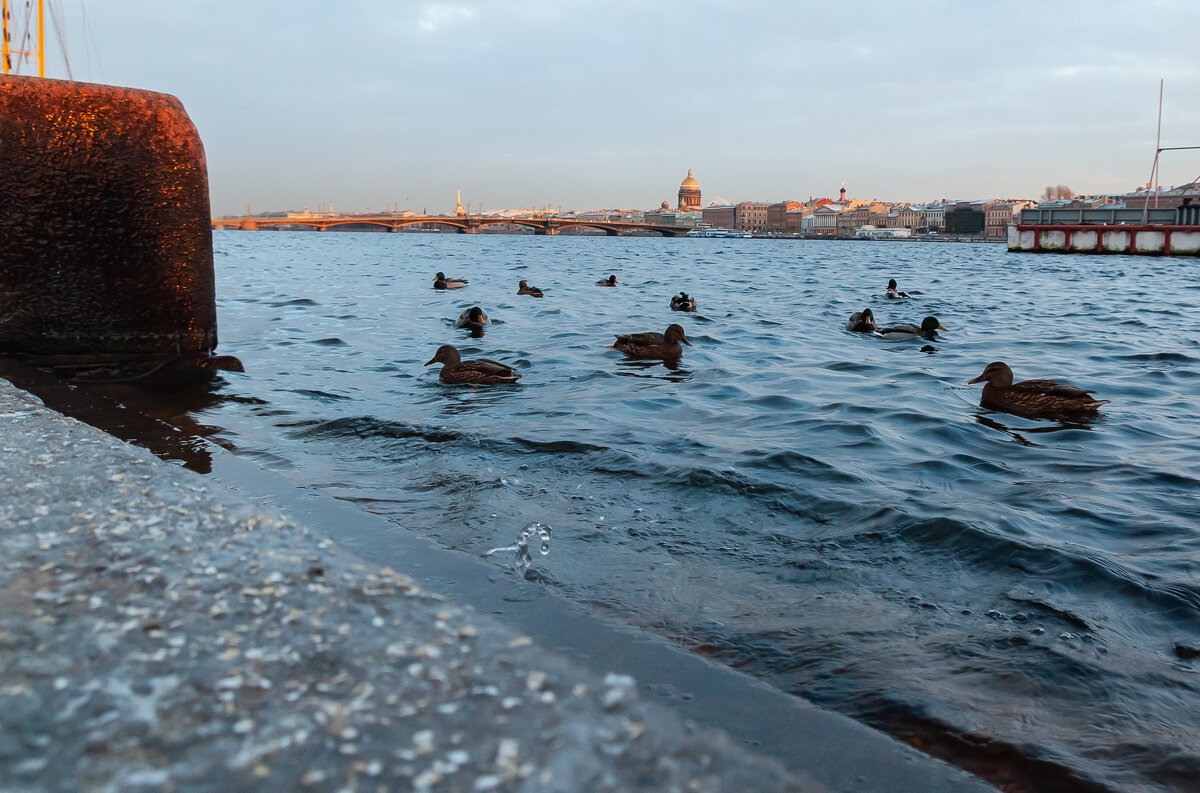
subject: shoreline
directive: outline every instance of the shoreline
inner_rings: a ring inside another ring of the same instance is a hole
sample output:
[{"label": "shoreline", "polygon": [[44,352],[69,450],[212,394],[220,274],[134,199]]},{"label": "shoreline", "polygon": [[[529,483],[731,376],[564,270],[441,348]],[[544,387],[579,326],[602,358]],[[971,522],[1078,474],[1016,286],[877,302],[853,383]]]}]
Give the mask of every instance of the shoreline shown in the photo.
[{"label": "shoreline", "polygon": [[[0,775],[32,789],[333,790],[388,782],[437,790],[853,790],[992,790],[980,780],[867,728],[645,635],[616,630],[532,584],[504,576],[473,557],[446,551],[342,503],[296,489],[224,450],[213,450],[214,476],[201,477],[47,408],[40,400],[0,380],[0,445],[6,452],[3,553],[8,562],[0,571],[0,660],[9,672],[0,688]],[[320,529],[339,525],[337,543]]]}]

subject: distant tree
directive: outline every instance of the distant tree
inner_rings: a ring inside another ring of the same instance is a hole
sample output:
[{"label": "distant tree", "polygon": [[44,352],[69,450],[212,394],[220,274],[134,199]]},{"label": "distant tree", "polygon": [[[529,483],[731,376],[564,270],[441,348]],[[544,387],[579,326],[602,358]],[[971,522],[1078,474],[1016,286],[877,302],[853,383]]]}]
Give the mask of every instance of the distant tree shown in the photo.
[{"label": "distant tree", "polygon": [[1045,201],[1059,199],[1067,199],[1074,198],[1076,194],[1072,189],[1065,185],[1047,186],[1044,191],[1041,200]]}]

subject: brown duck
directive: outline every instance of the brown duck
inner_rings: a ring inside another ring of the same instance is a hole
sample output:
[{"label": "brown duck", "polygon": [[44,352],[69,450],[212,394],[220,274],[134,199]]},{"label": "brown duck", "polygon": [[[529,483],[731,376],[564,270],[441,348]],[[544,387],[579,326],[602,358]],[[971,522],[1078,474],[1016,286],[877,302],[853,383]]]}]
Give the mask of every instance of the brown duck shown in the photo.
[{"label": "brown duck", "polygon": [[981,375],[971,380],[968,384],[985,383],[981,398],[981,406],[989,409],[1029,416],[1092,413],[1109,400],[1097,400],[1090,395],[1094,392],[1083,390],[1073,386],[1046,379],[1036,379],[1013,383],[1013,372],[1007,364],[997,361],[987,365]]},{"label": "brown duck", "polygon": [[691,346],[685,335],[684,329],[679,324],[671,324],[666,328],[665,333],[648,332],[618,335],[615,342],[607,348],[622,351],[630,358],[674,360],[682,356],[681,343]]},{"label": "brown duck", "polygon": [[534,287],[530,287],[525,280],[520,280],[519,283],[518,295],[529,295],[535,298],[542,298],[544,295],[541,289]]},{"label": "brown duck", "polygon": [[451,345],[440,346],[432,359],[423,365],[427,366],[439,362],[444,364],[439,376],[444,382],[457,384],[461,383],[478,384],[513,384],[522,376],[509,366],[489,359],[473,359],[464,361],[455,347]]}]

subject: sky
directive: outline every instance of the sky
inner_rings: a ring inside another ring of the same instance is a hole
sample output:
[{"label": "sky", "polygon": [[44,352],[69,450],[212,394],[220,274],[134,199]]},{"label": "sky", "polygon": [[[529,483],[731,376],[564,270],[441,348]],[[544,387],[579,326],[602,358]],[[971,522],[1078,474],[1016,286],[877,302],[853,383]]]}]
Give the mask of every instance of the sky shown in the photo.
[{"label": "sky", "polygon": [[[670,200],[691,167],[706,203],[835,197],[844,181],[849,198],[920,202],[939,199],[1038,198],[1049,184],[1089,194],[1126,192],[1148,181],[1154,156],[1160,80],[1164,81],[1162,146],[1200,146],[1200,1],[1055,0],[858,2],[796,0],[763,2],[530,0],[407,2],[403,0],[158,0],[52,0],[75,79],[165,92],[180,98],[205,143],[214,215],[325,208],[343,212],[394,209],[452,213],[458,189],[469,208],[651,208]],[[1186,183],[1200,176],[1200,151],[1162,153],[1161,183]],[[67,77],[57,46],[49,46],[47,77]]]}]

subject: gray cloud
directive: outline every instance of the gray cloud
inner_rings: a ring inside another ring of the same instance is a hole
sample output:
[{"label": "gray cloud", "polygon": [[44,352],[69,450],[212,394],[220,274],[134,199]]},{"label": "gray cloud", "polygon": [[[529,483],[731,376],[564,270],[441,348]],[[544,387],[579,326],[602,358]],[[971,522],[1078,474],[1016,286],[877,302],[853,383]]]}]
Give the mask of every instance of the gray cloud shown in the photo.
[{"label": "gray cloud", "polygon": [[[1164,145],[1200,145],[1200,63],[1194,54],[1200,4],[1095,2],[825,4],[809,2],[456,2],[265,2],[153,3],[112,0],[88,9],[91,51],[77,12],[67,9],[66,27],[77,78],[168,92],[183,100],[205,140],[215,212],[295,208],[331,202],[340,209],[382,209],[386,203],[448,212],[459,187],[472,206],[650,207],[670,198],[690,166],[708,196],[763,200],[833,194],[844,179],[851,195],[901,201],[950,197],[1035,196],[1049,182],[1088,192],[1123,191],[1145,181],[1152,158],[1159,78],[1165,78]],[[1200,153],[1181,152],[1163,161],[1163,181],[1186,181],[1200,175]]]}]

